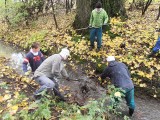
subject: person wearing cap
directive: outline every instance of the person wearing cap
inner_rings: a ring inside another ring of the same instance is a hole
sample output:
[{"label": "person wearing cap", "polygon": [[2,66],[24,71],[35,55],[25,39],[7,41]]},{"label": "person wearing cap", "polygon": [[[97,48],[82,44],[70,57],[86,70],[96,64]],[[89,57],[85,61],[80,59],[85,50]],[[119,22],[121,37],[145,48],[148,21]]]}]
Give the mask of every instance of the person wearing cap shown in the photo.
[{"label": "person wearing cap", "polygon": [[160,28],[157,30],[155,31],[158,32],[158,39],[150,54],[149,53],[148,57],[153,57],[159,50],[160,52]]},{"label": "person wearing cap", "polygon": [[132,81],[131,78],[129,71],[127,67],[124,63],[120,62],[118,62],[116,61],[114,56],[109,56],[107,57],[108,65],[105,69],[101,75],[101,79],[103,80],[107,77],[111,79],[111,83],[116,87],[121,88],[124,90],[125,90],[125,99],[129,108],[129,114],[131,117],[134,112],[135,107],[134,96],[134,86]]},{"label": "person wearing cap", "polygon": [[59,54],[55,54],[47,58],[36,70],[34,74],[34,77],[35,81],[39,83],[41,87],[40,88],[40,89],[35,92],[35,96],[39,94],[41,92],[46,89],[49,90],[53,90],[56,96],[57,95],[60,99],[60,100],[65,101],[64,97],[63,96],[59,91],[59,87],[57,81],[55,81],[63,76],[67,79],[65,80],[69,80],[69,76],[66,71],[64,65],[64,61],[67,60],[67,59],[70,54],[69,50],[67,48],[63,48]]},{"label": "person wearing cap", "polygon": [[100,51],[102,40],[102,27],[103,25],[107,25],[108,20],[108,16],[106,12],[102,7],[102,3],[101,2],[97,2],[96,5],[95,9],[92,11],[90,19],[89,28],[91,28],[90,33],[90,47],[91,45],[90,49],[91,51],[94,47],[94,41],[96,37],[97,39],[97,52]]}]

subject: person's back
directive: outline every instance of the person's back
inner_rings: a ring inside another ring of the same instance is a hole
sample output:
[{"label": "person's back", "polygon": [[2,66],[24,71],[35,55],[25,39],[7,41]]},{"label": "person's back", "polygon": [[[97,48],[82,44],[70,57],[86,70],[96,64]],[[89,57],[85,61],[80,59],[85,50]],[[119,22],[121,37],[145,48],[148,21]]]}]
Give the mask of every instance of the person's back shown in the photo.
[{"label": "person's back", "polygon": [[135,107],[134,96],[134,86],[132,81],[130,77],[130,74],[126,65],[123,63],[115,61],[115,57],[113,56],[108,56],[107,60],[109,64],[107,68],[105,69],[101,75],[101,78],[102,80],[106,78],[107,77],[109,77],[111,80],[113,85],[114,85],[119,88],[122,88],[125,92],[125,96],[126,102],[129,108],[129,114],[131,117],[134,112]]},{"label": "person's back", "polygon": [[52,78],[53,76],[51,70],[52,72],[52,65],[55,61],[56,62],[60,63],[61,62],[61,58],[59,57],[62,57],[58,54],[55,54],[49,57],[39,66],[37,70],[36,70],[34,75],[35,77],[45,75],[47,77],[48,77]]},{"label": "person's back", "polygon": [[66,80],[69,80],[69,76],[66,70],[65,71],[64,63],[63,61],[67,60],[67,59],[70,54],[69,50],[67,48],[63,48],[59,54],[55,54],[47,58],[38,68],[34,73],[34,77],[35,81],[41,85],[40,89],[36,91],[34,95],[35,95],[35,97],[41,92],[46,89],[49,90],[54,91],[55,95],[59,96],[60,99],[64,101],[65,101],[64,97],[59,91],[59,86],[57,81],[60,80],[59,78],[63,77],[61,76],[65,77]]},{"label": "person's back", "polygon": [[132,81],[130,77],[130,74],[129,74],[127,66],[123,63],[115,61],[112,61],[112,63],[111,61],[106,69],[107,69],[108,76],[109,75],[108,77],[112,80],[112,84],[113,84],[118,87],[120,87],[124,89],[130,89],[134,88]]}]

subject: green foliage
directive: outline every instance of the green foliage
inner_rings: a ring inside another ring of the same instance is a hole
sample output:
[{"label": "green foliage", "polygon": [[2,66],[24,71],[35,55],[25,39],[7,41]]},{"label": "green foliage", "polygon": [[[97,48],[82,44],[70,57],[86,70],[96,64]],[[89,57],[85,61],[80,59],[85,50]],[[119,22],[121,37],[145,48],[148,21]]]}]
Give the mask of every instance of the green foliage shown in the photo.
[{"label": "green foliage", "polygon": [[7,113],[3,115],[2,120],[14,120],[16,118],[14,117],[9,113],[7,111]]},{"label": "green foliage", "polygon": [[[109,119],[109,114],[110,110],[113,114],[118,115],[122,113],[116,111],[116,108],[120,108],[120,104],[118,104],[121,100],[122,102],[122,97],[124,97],[124,90],[123,90],[119,88],[114,87],[116,86],[110,85],[112,86],[108,86],[108,91],[110,91],[110,94],[108,99],[106,95],[101,96],[103,97],[97,100],[92,100],[88,102],[89,103],[85,105],[81,107],[80,107],[76,105],[71,105],[67,106],[64,108],[63,109],[60,116],[61,120],[66,120],[64,119],[71,120],[100,120]],[[121,96],[120,97],[115,93],[120,92],[121,94]],[[109,105],[106,104],[106,101],[111,101]],[[128,117],[127,116],[123,118],[126,120],[127,120]],[[114,105],[114,109],[113,107]],[[116,99],[118,100],[115,100]]]},{"label": "green foliage", "polygon": [[35,15],[37,9],[38,12],[42,12],[42,10],[44,2],[43,0],[29,0],[29,2],[16,1],[16,2],[12,0],[6,0],[6,3],[5,0],[1,0],[0,3],[0,10],[1,14],[0,18],[1,18],[5,19],[8,24],[9,25],[14,27],[19,25],[19,23],[24,23],[28,22],[28,19],[33,19],[34,17],[34,13]]},{"label": "green foliage", "polygon": [[[29,49],[33,42],[39,42],[43,44],[41,45],[46,45],[42,43],[45,42],[44,39],[48,32],[49,31],[43,30],[41,31],[39,31],[35,33],[33,33],[24,45],[25,50],[26,48]],[[48,49],[46,47],[42,46],[41,47],[42,51],[46,51]]]},{"label": "green foliage", "polygon": [[[29,109],[27,110],[22,110],[18,113],[21,115],[19,115],[21,119],[26,120],[38,120],[45,119],[47,120],[51,118],[51,113],[50,108],[51,100],[50,100],[46,97],[45,96],[38,101],[33,102],[29,107]],[[33,112],[30,112],[30,110],[33,110]]]},{"label": "green foliage", "polygon": [[111,103],[109,107],[108,105],[108,109],[112,111],[117,114],[120,114],[115,111],[116,108],[120,108],[120,107],[119,103],[123,100],[122,99],[125,95],[125,91],[123,89],[119,88],[117,88],[113,85],[109,85],[108,88],[108,93],[110,94],[109,97],[111,101]]},{"label": "green foliage", "polygon": [[8,20],[6,20],[11,26],[15,26],[20,22],[21,22],[25,20],[26,16],[28,16],[27,10],[25,9],[23,9],[25,5],[23,2],[15,2],[12,0],[7,0],[5,5],[5,0],[3,0],[0,2],[0,6],[1,10],[0,8],[1,16],[3,18]]}]

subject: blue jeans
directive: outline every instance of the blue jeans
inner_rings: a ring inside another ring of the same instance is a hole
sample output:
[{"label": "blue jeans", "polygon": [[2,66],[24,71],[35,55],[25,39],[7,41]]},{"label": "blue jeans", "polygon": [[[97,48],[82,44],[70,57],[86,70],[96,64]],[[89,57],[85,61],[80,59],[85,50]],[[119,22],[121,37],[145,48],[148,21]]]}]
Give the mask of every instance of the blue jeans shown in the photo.
[{"label": "blue jeans", "polygon": [[124,90],[126,91],[125,95],[125,99],[129,108],[134,109],[135,109],[135,105],[134,96],[134,88],[132,89],[128,89]]},{"label": "blue jeans", "polygon": [[91,47],[95,47],[94,46],[95,37],[97,37],[97,48],[101,48],[102,40],[102,27],[98,28],[91,28],[90,33],[90,43]]},{"label": "blue jeans", "polygon": [[49,78],[45,76],[41,76],[36,78],[35,77],[35,81],[40,84],[40,89],[38,89],[35,93],[35,95],[41,92],[46,89],[53,89],[55,86],[55,82]]},{"label": "blue jeans", "polygon": [[159,51],[160,49],[160,37],[159,37],[153,49],[153,53],[154,51],[155,53]]}]

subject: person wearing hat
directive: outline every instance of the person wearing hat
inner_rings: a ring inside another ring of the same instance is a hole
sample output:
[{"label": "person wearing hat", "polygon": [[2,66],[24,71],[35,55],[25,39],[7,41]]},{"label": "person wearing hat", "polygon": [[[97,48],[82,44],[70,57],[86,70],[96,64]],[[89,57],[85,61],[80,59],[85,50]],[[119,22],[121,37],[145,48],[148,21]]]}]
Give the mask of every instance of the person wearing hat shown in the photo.
[{"label": "person wearing hat", "polygon": [[155,31],[158,32],[158,39],[154,47],[153,46],[152,52],[147,56],[149,57],[153,57],[159,50],[160,52],[160,28],[157,30]]},{"label": "person wearing hat", "polygon": [[91,45],[90,49],[91,51],[94,47],[94,41],[96,37],[97,39],[97,52],[100,51],[102,40],[102,27],[103,25],[107,25],[108,20],[108,16],[106,12],[102,7],[102,3],[101,2],[97,2],[96,5],[95,9],[92,11],[90,19],[89,28],[91,28],[90,33],[90,47]]},{"label": "person wearing hat", "polygon": [[129,108],[129,114],[131,117],[134,112],[135,107],[134,96],[134,86],[132,81],[131,78],[129,71],[127,67],[124,63],[120,62],[118,62],[116,61],[114,56],[109,56],[107,57],[108,65],[105,69],[101,75],[101,79],[103,80],[107,77],[111,79],[111,83],[116,87],[121,88],[124,90],[125,90],[125,99]]},{"label": "person wearing hat", "polygon": [[47,58],[36,70],[34,74],[34,77],[35,81],[39,83],[41,87],[40,88],[40,89],[35,92],[35,96],[39,94],[41,92],[46,89],[49,90],[53,90],[55,94],[56,95],[61,99],[59,100],[65,101],[64,97],[63,96],[59,91],[59,87],[57,81],[55,81],[63,76],[67,79],[65,80],[69,80],[69,77],[64,67],[64,61],[67,60],[67,59],[70,54],[69,50],[67,48],[63,48],[59,54],[55,54]]}]

